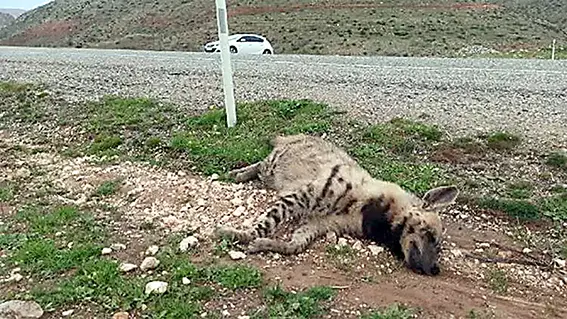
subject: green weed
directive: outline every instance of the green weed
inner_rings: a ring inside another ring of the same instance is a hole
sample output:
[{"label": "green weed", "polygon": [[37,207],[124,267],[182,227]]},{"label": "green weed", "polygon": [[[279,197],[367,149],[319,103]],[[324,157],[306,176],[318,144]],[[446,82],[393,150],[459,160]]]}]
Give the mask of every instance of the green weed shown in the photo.
[{"label": "green weed", "polygon": [[360,317],[360,319],[408,319],[413,318],[414,311],[412,309],[402,305],[394,304],[382,310],[375,310],[365,314]]},{"label": "green weed", "polygon": [[559,152],[556,152],[549,154],[546,159],[546,164],[553,167],[562,168],[567,169],[567,155],[564,154]]},{"label": "green weed", "polygon": [[15,186],[7,183],[8,184],[0,185],[0,202],[7,202],[13,199],[15,194]]},{"label": "green weed", "polygon": [[335,297],[336,293],[332,288],[321,286],[313,287],[305,291],[294,293],[286,291],[279,286],[275,286],[266,290],[264,295],[266,303],[268,307],[267,314],[256,314],[253,318],[296,318],[300,319],[317,318],[323,315],[326,311],[322,303],[330,301]]},{"label": "green weed", "polygon": [[118,191],[120,186],[122,182],[122,179],[114,179],[116,180],[111,180],[103,182],[97,189],[95,193],[96,196],[108,196],[114,194]]},{"label": "green weed", "polygon": [[507,189],[507,193],[509,197],[516,199],[526,199],[532,197],[533,187],[530,183],[525,181],[520,181],[522,182],[513,183],[508,185]]},{"label": "green weed", "polygon": [[532,220],[540,218],[541,216],[539,208],[534,204],[528,201],[524,200],[512,200],[506,199],[486,198],[482,198],[477,200],[477,204],[482,208],[490,209],[504,212],[510,216],[522,220]]},{"label": "green weed", "polygon": [[514,148],[519,145],[521,141],[520,137],[510,133],[504,132],[496,132],[486,137],[487,146],[492,149],[497,150],[510,150]]},{"label": "green weed", "polygon": [[506,274],[503,270],[497,269],[493,269],[489,270],[486,277],[490,286],[490,287],[493,291],[497,293],[502,294],[506,293],[508,290],[509,283]]}]

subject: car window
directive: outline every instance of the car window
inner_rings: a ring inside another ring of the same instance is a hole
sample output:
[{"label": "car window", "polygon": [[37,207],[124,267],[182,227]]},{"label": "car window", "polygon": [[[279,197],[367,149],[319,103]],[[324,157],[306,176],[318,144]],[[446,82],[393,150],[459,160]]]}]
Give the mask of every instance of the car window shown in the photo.
[{"label": "car window", "polygon": [[248,36],[247,39],[247,41],[252,42],[263,42],[263,39],[258,37],[252,36]]}]

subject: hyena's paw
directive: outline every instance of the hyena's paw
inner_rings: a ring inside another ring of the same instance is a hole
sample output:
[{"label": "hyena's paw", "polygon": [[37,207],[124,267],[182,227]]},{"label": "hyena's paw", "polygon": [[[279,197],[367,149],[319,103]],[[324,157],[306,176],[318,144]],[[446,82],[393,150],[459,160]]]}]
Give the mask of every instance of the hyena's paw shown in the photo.
[{"label": "hyena's paw", "polygon": [[247,250],[248,253],[256,253],[268,251],[272,251],[272,250],[276,245],[277,247],[277,241],[274,240],[269,238],[257,238],[251,242],[248,247]]},{"label": "hyena's paw", "polygon": [[245,244],[249,242],[252,238],[248,232],[244,231],[237,230],[236,228],[225,226],[217,226],[214,232],[216,238],[220,239],[225,238],[226,238],[233,241],[237,241]]}]

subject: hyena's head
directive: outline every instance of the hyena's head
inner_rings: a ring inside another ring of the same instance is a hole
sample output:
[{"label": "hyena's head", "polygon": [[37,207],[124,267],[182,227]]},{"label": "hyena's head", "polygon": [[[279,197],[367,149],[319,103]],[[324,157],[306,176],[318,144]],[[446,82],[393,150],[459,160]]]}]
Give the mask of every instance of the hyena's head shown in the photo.
[{"label": "hyena's head", "polygon": [[371,200],[362,208],[363,220],[363,230],[366,236],[389,247],[393,254],[404,260],[407,267],[419,274],[436,275],[440,273],[439,260],[443,228],[438,212],[454,202],[459,192],[455,186],[444,186],[429,190],[421,199],[411,196],[409,201],[402,200],[393,194],[384,194],[377,198]]}]

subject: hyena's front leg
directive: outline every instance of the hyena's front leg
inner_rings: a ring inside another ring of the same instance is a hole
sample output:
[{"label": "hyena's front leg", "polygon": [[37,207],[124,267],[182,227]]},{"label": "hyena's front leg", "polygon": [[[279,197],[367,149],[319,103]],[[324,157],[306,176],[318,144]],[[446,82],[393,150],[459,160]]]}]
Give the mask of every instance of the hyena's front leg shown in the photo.
[{"label": "hyena's front leg", "polygon": [[360,226],[362,221],[360,216],[348,215],[331,215],[324,217],[315,217],[308,222],[297,229],[293,234],[291,240],[287,242],[283,241],[266,238],[258,238],[251,243],[248,249],[248,253],[255,253],[265,251],[275,252],[288,255],[302,252],[313,242],[320,237],[331,231],[339,235],[347,234],[360,235]]},{"label": "hyena's front leg", "polygon": [[254,179],[258,176],[260,168],[261,162],[256,163],[239,169],[231,170],[228,175],[231,177],[235,178],[236,183],[237,182],[246,182]]},{"label": "hyena's front leg", "polygon": [[223,227],[217,228],[216,232],[217,236],[221,236],[228,237],[241,243],[245,244],[259,237],[266,237],[272,235],[278,226],[289,219],[299,219],[311,206],[309,199],[313,197],[307,193],[313,191],[312,187],[308,186],[298,191],[292,192],[282,196],[273,204],[266,211],[259,219],[255,225],[244,230],[238,230],[232,227]]}]

